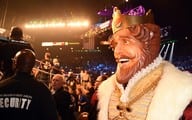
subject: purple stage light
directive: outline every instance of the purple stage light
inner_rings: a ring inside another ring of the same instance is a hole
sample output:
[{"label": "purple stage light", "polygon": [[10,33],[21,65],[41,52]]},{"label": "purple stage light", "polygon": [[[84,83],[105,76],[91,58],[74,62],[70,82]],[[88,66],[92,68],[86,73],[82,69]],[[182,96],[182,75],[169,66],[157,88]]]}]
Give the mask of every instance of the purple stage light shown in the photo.
[{"label": "purple stage light", "polygon": [[105,9],[98,12],[97,14],[103,16],[112,16],[113,11],[112,8],[107,9],[106,7]]}]

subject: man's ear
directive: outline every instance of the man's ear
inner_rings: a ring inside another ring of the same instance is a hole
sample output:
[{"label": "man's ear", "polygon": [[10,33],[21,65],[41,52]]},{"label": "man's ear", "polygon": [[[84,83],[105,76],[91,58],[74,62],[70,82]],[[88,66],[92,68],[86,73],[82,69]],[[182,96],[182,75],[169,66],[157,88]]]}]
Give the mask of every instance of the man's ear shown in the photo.
[{"label": "man's ear", "polygon": [[16,68],[16,59],[14,58],[12,58],[12,69],[15,70]]}]

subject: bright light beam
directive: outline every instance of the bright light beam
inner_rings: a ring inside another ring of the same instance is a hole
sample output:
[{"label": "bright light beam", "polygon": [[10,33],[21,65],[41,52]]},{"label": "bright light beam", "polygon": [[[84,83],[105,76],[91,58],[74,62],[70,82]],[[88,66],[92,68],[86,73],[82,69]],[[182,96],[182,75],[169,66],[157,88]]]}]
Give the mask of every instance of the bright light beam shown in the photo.
[{"label": "bright light beam", "polygon": [[164,51],[164,55],[163,59],[165,59],[167,55],[167,54],[170,44],[168,44],[168,45],[165,52]]},{"label": "bright light beam", "polygon": [[165,46],[165,44],[164,44],[160,51],[160,55],[161,55],[163,50],[164,50]]},{"label": "bright light beam", "polygon": [[172,62],[173,55],[174,47],[175,43],[173,42],[172,44],[171,51],[169,59],[170,62]]}]

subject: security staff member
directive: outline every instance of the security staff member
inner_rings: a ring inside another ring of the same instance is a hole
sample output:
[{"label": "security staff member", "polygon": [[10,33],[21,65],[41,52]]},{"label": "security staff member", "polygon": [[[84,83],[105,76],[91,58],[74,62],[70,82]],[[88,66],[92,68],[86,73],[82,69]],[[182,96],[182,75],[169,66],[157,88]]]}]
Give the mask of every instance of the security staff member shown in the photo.
[{"label": "security staff member", "polygon": [[54,101],[48,88],[42,83],[41,83],[34,79],[34,76],[30,73],[32,73],[32,68],[34,67],[36,58],[34,52],[28,49],[24,49],[18,52],[17,52],[14,58],[13,63],[13,68],[15,72],[15,74],[9,78],[4,80],[0,82],[0,116],[2,120],[11,120],[15,119],[20,120],[58,120],[57,115],[57,113]]}]

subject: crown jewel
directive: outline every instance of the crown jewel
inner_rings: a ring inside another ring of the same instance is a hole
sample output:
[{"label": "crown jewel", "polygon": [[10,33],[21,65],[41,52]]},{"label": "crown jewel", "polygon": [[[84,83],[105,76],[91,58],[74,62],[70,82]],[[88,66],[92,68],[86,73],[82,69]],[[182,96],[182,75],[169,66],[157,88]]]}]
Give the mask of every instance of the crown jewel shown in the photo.
[{"label": "crown jewel", "polygon": [[142,13],[140,14],[136,12],[138,11],[131,11],[127,14],[121,14],[121,11],[116,7],[114,7],[113,12],[112,28],[113,32],[114,33],[122,29],[124,29],[130,26],[138,24],[153,23],[154,23],[154,20],[153,15],[151,10],[152,9],[148,10],[149,11],[145,13],[145,11],[143,7],[142,9],[140,8],[142,11]]}]

